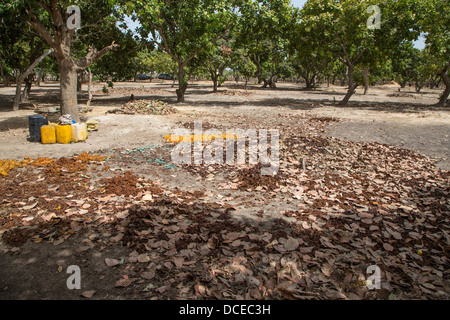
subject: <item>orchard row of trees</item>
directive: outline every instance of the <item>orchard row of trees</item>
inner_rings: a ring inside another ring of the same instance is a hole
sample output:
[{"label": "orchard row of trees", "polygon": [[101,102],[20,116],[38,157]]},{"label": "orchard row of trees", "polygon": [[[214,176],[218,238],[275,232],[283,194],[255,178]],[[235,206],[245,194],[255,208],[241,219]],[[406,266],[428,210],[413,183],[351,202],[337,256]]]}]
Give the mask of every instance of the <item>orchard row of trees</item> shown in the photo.
[{"label": "orchard row of trees", "polygon": [[[79,74],[89,71],[102,78],[111,77],[115,80],[131,79],[139,72],[166,72],[176,74],[178,79],[177,102],[184,102],[190,74],[209,75],[214,85],[214,91],[223,82],[227,71],[248,81],[253,78],[266,87],[275,88],[278,77],[304,79],[307,88],[315,87],[319,78],[331,81],[346,79],[348,91],[341,104],[346,105],[359,85],[364,84],[367,92],[370,83],[382,80],[395,80],[403,86],[412,82],[419,90],[427,82],[444,85],[445,89],[437,105],[445,105],[450,93],[450,80],[448,74],[450,59],[450,12],[448,2],[439,0],[308,0],[302,9],[295,8],[288,0],[46,0],[10,0],[0,6],[0,75],[8,82],[8,75],[16,74],[18,94],[25,82],[24,94],[29,92],[34,74],[40,79],[44,72],[57,74],[60,80],[62,113],[68,113],[78,120],[77,89]],[[426,38],[426,49],[417,50],[412,44],[422,33]],[[125,21],[129,17],[140,25],[136,33],[128,29]],[[75,11],[68,9],[72,4],[80,7],[81,17],[75,15]],[[72,28],[70,22],[80,19],[80,28]]]}]

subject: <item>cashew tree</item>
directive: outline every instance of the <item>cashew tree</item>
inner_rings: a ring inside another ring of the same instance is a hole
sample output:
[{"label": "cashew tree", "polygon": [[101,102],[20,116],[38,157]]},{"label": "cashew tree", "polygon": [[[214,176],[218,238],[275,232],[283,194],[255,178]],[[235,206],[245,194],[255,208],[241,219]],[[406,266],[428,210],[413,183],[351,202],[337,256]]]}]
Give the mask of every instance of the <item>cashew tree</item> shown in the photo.
[{"label": "cashew tree", "polygon": [[[93,43],[89,43],[89,35],[104,32],[106,26],[115,25],[118,18],[116,1],[86,0],[41,0],[35,1],[13,0],[4,5],[17,10],[19,19],[24,19],[46,43],[53,51],[52,56],[56,58],[59,67],[60,77],[60,105],[62,114],[70,114],[76,121],[80,120],[77,95],[77,75],[110,51],[118,47],[114,42],[98,51]],[[76,42],[82,43],[85,53],[74,52]]]},{"label": "cashew tree", "polygon": [[445,106],[450,94],[450,79],[449,75],[450,63],[450,13],[448,1],[434,0],[430,0],[428,1],[420,1],[423,3],[422,10],[422,15],[419,22],[422,32],[424,32],[426,37],[426,49],[429,50],[436,62],[435,72],[441,79],[445,86],[444,92],[441,95],[439,101],[435,106]]},{"label": "cashew tree", "polygon": [[176,91],[177,97],[177,102],[184,102],[188,82],[185,73],[185,66],[203,50],[210,52],[216,45],[218,40],[223,39],[233,26],[236,19],[237,1],[213,0],[144,0],[139,0],[127,3],[129,13],[135,21],[138,20],[142,26],[140,30],[144,38],[150,37],[157,42],[160,50],[169,54],[178,66],[178,79],[179,85]]},{"label": "cashew tree", "polygon": [[284,62],[288,54],[288,48],[287,33],[292,28],[294,21],[294,8],[289,0],[262,0],[258,1],[249,1],[243,4],[240,11],[238,27],[235,33],[237,46],[246,50],[251,60],[257,68],[256,76],[259,84],[264,82],[264,86],[276,87],[276,80],[279,73],[281,64]]}]

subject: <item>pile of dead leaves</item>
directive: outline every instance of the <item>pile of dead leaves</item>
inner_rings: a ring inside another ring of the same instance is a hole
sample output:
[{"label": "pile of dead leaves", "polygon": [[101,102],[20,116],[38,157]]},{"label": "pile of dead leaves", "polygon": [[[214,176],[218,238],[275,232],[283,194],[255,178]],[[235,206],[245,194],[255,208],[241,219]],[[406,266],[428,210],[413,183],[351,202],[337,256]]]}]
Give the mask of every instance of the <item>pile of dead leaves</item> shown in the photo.
[{"label": "pile of dead leaves", "polygon": [[[117,175],[111,169],[106,179],[94,162],[87,164],[87,172],[70,172],[83,166],[86,157],[54,160],[49,166],[14,168],[16,172],[0,179],[0,230],[5,230],[2,241],[12,246],[19,246],[30,237],[35,242],[51,241],[56,245],[77,231],[86,236],[79,250],[102,252],[106,246],[119,246],[130,250],[120,256],[108,256],[104,263],[117,272],[111,286],[118,290],[134,290],[140,298],[177,299],[449,299],[450,196],[449,173],[435,167],[431,159],[411,151],[375,143],[357,143],[318,135],[321,120],[304,121],[300,126],[300,116],[290,125],[282,125],[291,115],[276,115],[266,121],[280,130],[280,169],[277,176],[262,176],[259,166],[247,168],[231,166],[195,166],[189,170],[207,191],[203,193],[190,186],[187,191],[142,179],[132,172]],[[111,166],[126,168],[133,159],[149,168],[166,170],[149,162],[155,155],[152,147],[124,152],[124,158],[115,158]],[[378,266],[381,272],[381,290],[371,290],[367,288],[369,266]],[[262,116],[237,117],[235,127],[257,126],[255,122],[264,120]],[[180,177],[171,172],[168,178],[171,182]],[[46,168],[60,168],[59,175]]]},{"label": "pile of dead leaves", "polygon": [[138,178],[132,171],[127,171],[121,176],[117,176],[110,178],[100,180],[101,183],[104,184],[105,192],[108,194],[122,195],[126,196],[137,195],[138,191]]},{"label": "pile of dead leaves", "polygon": [[[117,233],[113,238],[118,239],[132,251],[124,261],[128,266],[115,287],[127,287],[133,283],[145,296],[157,295],[159,299],[179,298],[184,299],[396,299],[405,298],[405,294],[419,297],[422,293],[437,298],[444,298],[446,289],[439,280],[443,275],[438,273],[427,274],[426,253],[416,254],[414,265],[422,265],[424,274],[409,273],[414,269],[400,262],[409,256],[386,245],[380,247],[383,252],[378,256],[378,246],[363,238],[351,240],[352,230],[338,223],[307,228],[279,219],[273,221],[271,226],[260,226],[239,222],[232,218],[233,209],[208,203],[187,205],[173,200],[161,200],[149,206],[134,206],[119,216],[115,228]],[[380,267],[383,284],[381,290],[370,291],[366,288],[367,268],[375,264]],[[384,228],[390,237],[403,237],[392,224]],[[392,250],[397,261],[388,260]],[[446,263],[440,258],[433,263]],[[373,254],[364,254],[367,249]]]},{"label": "pile of dead leaves", "polygon": [[263,166],[260,162],[258,164],[249,168],[245,168],[237,170],[235,174],[230,175],[231,182],[236,182],[239,189],[244,190],[250,191],[257,190],[268,190],[272,191],[277,189],[281,186],[286,184],[284,174],[280,173],[275,175],[262,175]]},{"label": "pile of dead leaves", "polygon": [[47,167],[46,172],[51,175],[58,175],[73,174],[71,173],[86,171],[89,164],[106,161],[106,157],[91,155],[87,153],[83,153],[78,156],[76,156],[69,158],[63,157],[55,161],[49,161]]},{"label": "pile of dead leaves", "polygon": [[74,231],[71,227],[68,220],[59,218],[53,218],[40,224],[36,228],[32,228],[22,227],[8,230],[4,232],[1,239],[8,245],[14,247],[19,247],[26,243],[31,237],[34,243],[38,243],[44,240],[50,241],[57,245],[63,241],[65,236],[70,235],[74,233]]},{"label": "pile of dead leaves", "polygon": [[249,96],[255,94],[251,91],[235,90],[222,90],[224,91],[219,91],[214,94],[220,95],[229,96]]},{"label": "pile of dead leaves", "polygon": [[114,88],[107,88],[107,92],[106,92],[102,90],[94,91],[93,94],[110,95],[125,95],[130,96],[131,94],[138,95],[138,94],[143,95],[167,95],[169,92],[165,90],[159,89],[154,89],[142,87],[141,88],[125,87],[118,87]]},{"label": "pile of dead leaves", "polygon": [[161,101],[155,100],[134,100],[125,104],[119,109],[115,109],[107,113],[119,113],[132,115],[136,114],[145,115],[167,115],[176,113],[177,111],[175,108],[170,106],[166,103]]}]

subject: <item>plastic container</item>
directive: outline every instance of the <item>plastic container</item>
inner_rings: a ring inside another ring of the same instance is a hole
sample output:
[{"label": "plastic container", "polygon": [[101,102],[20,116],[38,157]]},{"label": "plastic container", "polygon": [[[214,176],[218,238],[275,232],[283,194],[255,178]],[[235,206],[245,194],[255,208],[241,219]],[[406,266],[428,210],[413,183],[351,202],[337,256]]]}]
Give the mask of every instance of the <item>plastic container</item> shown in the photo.
[{"label": "plastic container", "polygon": [[69,144],[71,142],[72,138],[71,125],[60,125],[56,127],[56,139],[57,143],[65,144]]},{"label": "plastic container", "polygon": [[77,124],[72,124],[71,127],[71,138],[73,142],[81,142],[86,140],[87,138],[87,125],[84,123],[81,123]]},{"label": "plastic container", "polygon": [[33,142],[41,142],[41,127],[45,125],[48,125],[48,118],[42,115],[32,115],[30,116],[29,117],[29,125],[30,141]]},{"label": "plastic container", "polygon": [[90,120],[86,122],[86,124],[89,132],[90,131],[98,131],[99,129],[99,122],[94,120]]},{"label": "plastic container", "polygon": [[45,125],[41,127],[41,140],[42,144],[55,144],[56,142],[56,127],[53,125]]}]

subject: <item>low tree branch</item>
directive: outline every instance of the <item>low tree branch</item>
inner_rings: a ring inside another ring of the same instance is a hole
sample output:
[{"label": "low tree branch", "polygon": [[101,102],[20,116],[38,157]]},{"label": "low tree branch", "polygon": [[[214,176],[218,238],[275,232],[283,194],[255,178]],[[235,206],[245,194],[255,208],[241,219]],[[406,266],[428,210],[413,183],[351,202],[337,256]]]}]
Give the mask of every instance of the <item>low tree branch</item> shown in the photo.
[{"label": "low tree branch", "polygon": [[34,17],[33,18],[30,22],[29,20],[28,23],[32,28],[36,30],[41,37],[46,41],[49,46],[56,49],[55,47],[56,45],[54,39],[47,30],[41,22]]},{"label": "low tree branch", "polygon": [[119,45],[114,43],[114,40],[111,45],[104,48],[100,51],[97,50],[94,46],[90,46],[89,50],[87,54],[82,60],[76,61],[75,62],[75,63],[77,67],[77,71],[81,71],[84,70],[90,65],[101,58],[104,55],[110,51],[114,50],[119,47]]},{"label": "low tree branch", "polygon": [[54,48],[52,48],[48,50],[38,58],[29,66],[25,72],[20,75],[17,82],[16,93],[14,100],[13,106],[13,110],[16,111],[19,109],[19,105],[21,96],[21,87],[23,82],[27,76],[31,74],[34,68],[46,57],[54,52]]}]

